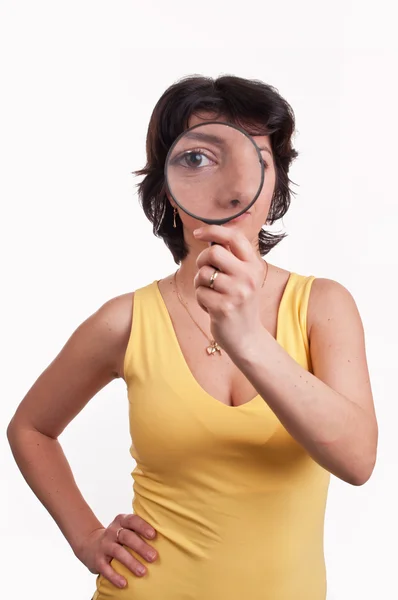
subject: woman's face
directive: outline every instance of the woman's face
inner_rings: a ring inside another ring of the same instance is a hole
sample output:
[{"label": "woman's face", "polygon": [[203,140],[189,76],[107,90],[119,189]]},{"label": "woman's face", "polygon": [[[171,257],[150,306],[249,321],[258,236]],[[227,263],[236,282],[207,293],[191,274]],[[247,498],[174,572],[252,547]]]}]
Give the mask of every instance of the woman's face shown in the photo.
[{"label": "woman's face", "polygon": [[[244,215],[235,221],[231,221],[223,225],[224,227],[235,228],[243,232],[246,237],[256,246],[258,242],[258,235],[261,228],[265,223],[268,215],[274,191],[276,178],[272,150],[269,136],[265,135],[252,135],[259,149],[264,162],[265,175],[264,182],[261,192],[256,201]],[[183,225],[184,233],[184,238],[191,249],[199,244],[192,235],[193,231],[203,225],[202,222],[188,215],[177,206],[178,213]],[[189,127],[208,121],[228,121],[228,119],[222,117],[215,118],[212,114],[203,112],[196,115],[192,115],[188,124]],[[174,208],[175,204],[173,200],[169,198]]]}]

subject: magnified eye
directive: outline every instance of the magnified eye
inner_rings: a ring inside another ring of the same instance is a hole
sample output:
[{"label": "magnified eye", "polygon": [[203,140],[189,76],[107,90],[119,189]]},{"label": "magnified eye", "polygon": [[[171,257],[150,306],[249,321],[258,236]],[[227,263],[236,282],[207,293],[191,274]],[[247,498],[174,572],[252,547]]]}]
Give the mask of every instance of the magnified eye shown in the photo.
[{"label": "magnified eye", "polygon": [[184,159],[188,165],[188,166],[197,167],[203,166],[206,162],[207,158],[206,156],[200,153],[196,152],[190,152],[185,155]]},{"label": "magnified eye", "polygon": [[191,150],[185,152],[172,161],[174,163],[190,169],[196,169],[205,167],[209,166],[215,163],[204,154],[203,152],[195,150]]}]

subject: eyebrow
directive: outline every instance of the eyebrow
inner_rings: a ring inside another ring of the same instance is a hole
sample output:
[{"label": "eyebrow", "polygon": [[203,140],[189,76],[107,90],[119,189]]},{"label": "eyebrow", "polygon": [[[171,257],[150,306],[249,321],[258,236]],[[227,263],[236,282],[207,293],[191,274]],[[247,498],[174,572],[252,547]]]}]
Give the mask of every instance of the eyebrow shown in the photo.
[{"label": "eyebrow", "polygon": [[271,150],[267,147],[259,147],[260,152],[261,151],[265,151],[268,152],[272,157],[272,153]]},{"label": "eyebrow", "polygon": [[183,136],[190,139],[192,139],[199,140],[213,143],[219,146],[223,146],[224,144],[224,140],[223,140],[219,137],[213,134],[204,133],[196,132],[188,132]]},{"label": "eyebrow", "polygon": [[[186,138],[199,140],[213,143],[219,146],[224,146],[224,140],[216,135],[212,134],[196,132],[187,132],[185,135]],[[265,151],[269,153],[272,158],[272,151],[267,147],[262,146],[257,148],[261,151]]]}]

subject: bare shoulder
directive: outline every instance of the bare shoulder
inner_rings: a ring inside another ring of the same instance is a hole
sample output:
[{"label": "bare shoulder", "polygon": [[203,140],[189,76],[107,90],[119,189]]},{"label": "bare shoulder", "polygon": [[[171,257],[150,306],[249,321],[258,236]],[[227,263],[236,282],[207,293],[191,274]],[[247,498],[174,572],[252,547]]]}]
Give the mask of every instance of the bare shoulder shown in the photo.
[{"label": "bare shoulder", "polygon": [[122,376],[120,369],[123,363],[123,358],[129,337],[132,319],[132,307],[134,293],[126,293],[111,299],[104,303],[75,329],[53,360],[35,381],[19,405],[10,425],[10,429],[16,424],[32,427],[51,437],[57,437],[67,425],[99,391],[113,380]]},{"label": "bare shoulder", "polygon": [[309,298],[307,326],[308,326],[308,335],[311,339],[311,332],[314,325],[318,327],[323,326],[336,327],[338,322],[341,325],[354,320],[358,326],[362,327],[362,324],[357,305],[350,291],[340,283],[334,280],[325,278],[315,278],[312,284]]},{"label": "bare shoulder", "polygon": [[132,319],[132,313],[134,298],[134,292],[129,292],[112,298],[106,301],[79,326],[68,341],[68,345],[74,338],[79,340],[80,345],[89,345],[98,348],[98,353],[101,353],[101,361],[109,366],[110,375],[116,378],[124,376],[119,367],[123,361],[124,354],[128,341],[131,329]]},{"label": "bare shoulder", "polygon": [[314,375],[323,381],[333,389],[358,405],[371,416],[376,436],[377,427],[365,346],[365,335],[361,317],[356,303],[350,291],[341,284],[333,280],[320,278],[314,278],[312,285],[309,299],[308,312],[308,321],[310,352]]},{"label": "bare shoulder", "polygon": [[95,315],[99,323],[102,323],[102,330],[107,342],[115,378],[124,377],[123,369],[124,357],[131,331],[132,323],[134,299],[134,292],[129,292],[110,299],[104,304],[100,308]]}]

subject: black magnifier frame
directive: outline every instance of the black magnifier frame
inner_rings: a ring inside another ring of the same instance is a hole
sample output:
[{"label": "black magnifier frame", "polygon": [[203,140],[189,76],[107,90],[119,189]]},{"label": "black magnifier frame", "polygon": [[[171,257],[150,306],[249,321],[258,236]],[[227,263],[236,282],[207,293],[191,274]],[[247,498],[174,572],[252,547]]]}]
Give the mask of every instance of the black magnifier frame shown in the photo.
[{"label": "black magnifier frame", "polygon": [[[245,131],[240,127],[232,123],[219,121],[205,121],[205,122],[197,124],[183,131],[174,141],[167,154],[164,169],[164,174],[166,186],[168,192],[174,201],[186,214],[207,224],[211,224],[222,225],[242,215],[255,203],[261,192],[264,183],[265,173],[265,169],[261,153],[252,136]],[[171,154],[175,146],[186,133],[204,125],[225,125],[235,129],[247,137],[256,150],[260,165],[261,173],[261,178],[259,187],[253,199],[245,208],[235,215],[219,219],[213,219],[200,216],[190,212],[183,206],[179,202],[172,192],[169,183],[167,169]]]}]

